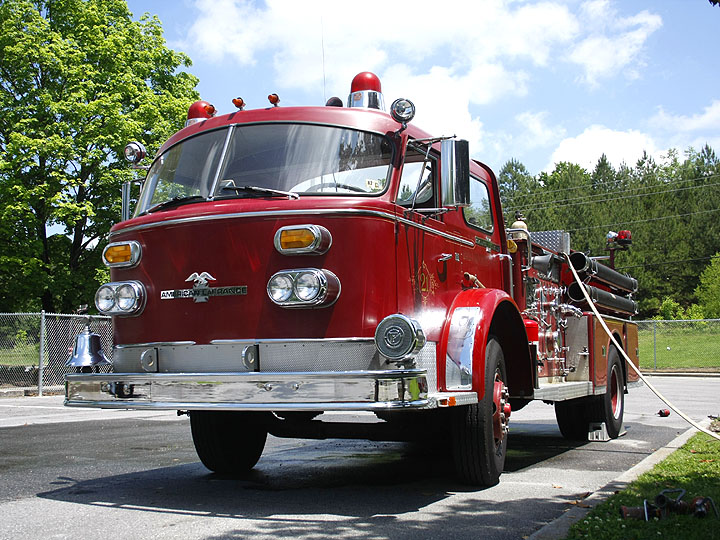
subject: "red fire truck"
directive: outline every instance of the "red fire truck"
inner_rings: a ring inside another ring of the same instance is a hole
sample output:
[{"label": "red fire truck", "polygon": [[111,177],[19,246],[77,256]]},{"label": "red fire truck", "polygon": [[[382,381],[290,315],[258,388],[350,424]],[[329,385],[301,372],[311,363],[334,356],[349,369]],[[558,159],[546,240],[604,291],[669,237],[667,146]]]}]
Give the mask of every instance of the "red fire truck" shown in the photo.
[{"label": "red fire truck", "polygon": [[[469,158],[468,142],[449,137],[434,137],[411,124],[416,108],[408,99],[397,99],[386,113],[379,79],[369,72],[354,78],[346,107],[337,97],[318,107],[279,107],[277,94],[269,95],[270,107],[250,110],[236,97],[236,112],[218,116],[213,106],[201,100],[190,107],[187,124],[163,145],[149,168],[132,218],[113,226],[103,257],[113,281],[99,287],[94,302],[101,313],[114,316],[113,371],[103,374],[92,367],[104,361],[87,331],[80,335],[68,364],[79,372],[66,376],[66,406],[188,411],[197,455],[211,471],[240,475],[252,468],[261,456],[268,433],[282,437],[399,440],[442,438],[451,442],[457,474],[465,482],[482,485],[497,484],[505,462],[510,414],[535,399],[553,403],[563,436],[584,439],[599,426],[613,439],[622,429],[624,394],[637,380],[588,306],[584,290],[601,310],[614,337],[631,359],[638,360],[637,328],[628,318],[636,312],[636,281],[571,248],[567,232],[530,232],[522,219],[505,228],[496,178],[489,167]],[[322,412],[368,411],[366,423],[337,421]],[[125,155],[135,163],[144,157],[143,145],[131,143]],[[574,282],[571,267],[582,277]]]}]

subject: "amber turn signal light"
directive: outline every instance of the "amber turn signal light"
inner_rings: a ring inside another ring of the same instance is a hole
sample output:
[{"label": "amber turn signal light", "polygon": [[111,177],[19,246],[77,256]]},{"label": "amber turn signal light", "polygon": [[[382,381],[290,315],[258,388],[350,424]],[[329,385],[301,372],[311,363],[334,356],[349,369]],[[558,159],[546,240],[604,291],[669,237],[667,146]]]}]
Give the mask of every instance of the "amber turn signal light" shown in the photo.
[{"label": "amber turn signal light", "polygon": [[274,244],[277,251],[286,255],[311,254],[323,254],[328,250],[332,243],[332,238],[329,231],[324,227],[317,225],[307,224],[282,227],[275,232]]},{"label": "amber turn signal light", "polygon": [[112,243],[107,245],[103,252],[103,261],[106,266],[113,267],[130,267],[135,265],[140,260],[141,252],[140,244],[134,241]]}]

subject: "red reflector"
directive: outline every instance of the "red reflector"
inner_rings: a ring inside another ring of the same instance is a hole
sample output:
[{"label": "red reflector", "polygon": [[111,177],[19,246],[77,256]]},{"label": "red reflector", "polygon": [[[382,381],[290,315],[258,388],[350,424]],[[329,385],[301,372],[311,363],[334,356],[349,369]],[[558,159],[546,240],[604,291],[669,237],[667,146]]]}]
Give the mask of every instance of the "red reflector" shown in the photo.
[{"label": "red reflector", "polygon": [[539,335],[539,326],[537,322],[533,320],[525,319],[524,322],[529,342],[537,342]]}]

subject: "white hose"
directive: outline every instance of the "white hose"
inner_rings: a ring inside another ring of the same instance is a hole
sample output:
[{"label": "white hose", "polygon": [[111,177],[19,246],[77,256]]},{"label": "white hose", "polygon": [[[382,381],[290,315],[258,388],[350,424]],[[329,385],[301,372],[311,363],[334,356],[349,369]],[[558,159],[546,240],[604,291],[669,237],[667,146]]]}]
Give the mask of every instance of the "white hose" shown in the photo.
[{"label": "white hose", "polygon": [[700,431],[720,441],[720,435],[700,426],[667,399],[645,378],[638,368],[628,356],[621,345],[616,339],[607,326],[603,318],[597,310],[578,274],[570,261],[569,254],[563,253],[564,256],[576,282],[579,284],[585,298],[594,314],[600,322],[604,330],[610,338],[619,352],[639,377],[658,398],[664,402],[667,406],[678,414],[681,418]]}]

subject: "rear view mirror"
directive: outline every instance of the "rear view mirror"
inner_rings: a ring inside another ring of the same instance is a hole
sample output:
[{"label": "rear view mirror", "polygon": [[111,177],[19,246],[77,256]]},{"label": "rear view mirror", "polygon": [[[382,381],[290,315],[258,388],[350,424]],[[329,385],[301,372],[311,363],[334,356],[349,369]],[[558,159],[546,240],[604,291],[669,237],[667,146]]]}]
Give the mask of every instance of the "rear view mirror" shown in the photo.
[{"label": "rear view mirror", "polygon": [[470,205],[469,160],[469,145],[467,140],[443,140],[441,144],[441,169],[442,207],[463,207]]}]

